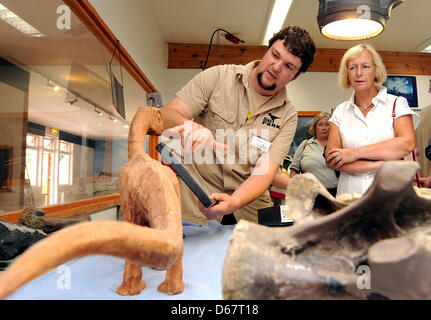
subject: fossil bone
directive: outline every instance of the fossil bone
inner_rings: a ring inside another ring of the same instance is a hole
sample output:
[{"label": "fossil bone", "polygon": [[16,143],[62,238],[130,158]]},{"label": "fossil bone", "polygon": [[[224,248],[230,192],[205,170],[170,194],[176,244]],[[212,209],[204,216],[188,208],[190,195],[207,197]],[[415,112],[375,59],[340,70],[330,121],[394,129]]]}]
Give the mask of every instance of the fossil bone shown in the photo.
[{"label": "fossil bone", "polygon": [[153,159],[143,151],[144,140],[147,133],[161,134],[163,126],[159,110],[151,107],[140,107],[133,118],[129,134],[129,160],[120,172],[120,200],[126,221],[100,221],[86,222],[67,227],[52,234],[48,237],[29,248],[0,275],[0,298],[5,298],[27,282],[72,259],[94,254],[102,254],[120,257],[127,259],[122,285],[116,290],[121,294],[138,294],[145,285],[141,280],[141,265],[159,269],[167,269],[165,280],[157,289],[170,295],[182,292],[184,288],[182,277],[182,259],[183,245],[181,211],[178,180],[172,170]]},{"label": "fossil bone", "polygon": [[44,212],[33,207],[28,207],[23,210],[18,219],[18,223],[33,229],[39,229],[47,233],[51,233],[58,230],[70,225],[86,221],[91,221],[91,217],[88,213],[84,212],[77,213],[73,215],[64,217],[44,217]]},{"label": "fossil bone", "polygon": [[[295,225],[276,229],[243,221],[238,223],[230,240],[223,268],[222,285],[224,299],[360,299],[377,297],[395,299],[402,297],[431,299],[431,291],[430,286],[424,288],[420,283],[429,283],[431,280],[413,281],[408,289],[404,284],[409,283],[406,278],[414,265],[425,274],[425,270],[429,270],[429,244],[424,237],[428,237],[431,229],[431,199],[417,195],[411,183],[418,168],[417,164],[406,161],[387,161],[378,172],[373,185],[359,200],[335,212]],[[359,266],[369,264],[371,274],[371,289],[359,287],[357,282],[360,275],[357,271]],[[397,246],[384,246],[382,240],[389,239],[401,241],[402,237],[409,237],[412,247],[421,249],[406,249],[402,253]],[[373,277],[373,268],[376,268],[376,277],[380,274],[390,274],[397,278],[378,281]],[[415,264],[401,262],[411,255],[416,251]],[[396,257],[387,263],[387,255]],[[303,216],[309,219],[310,213],[304,212]],[[384,251],[389,247],[393,250],[389,253]],[[291,183],[301,182],[292,178]],[[431,278],[429,271],[426,279]],[[400,294],[409,290],[409,294]]]},{"label": "fossil bone", "polygon": [[295,221],[296,225],[304,223],[333,212],[346,206],[346,204],[334,198],[313,174],[309,173],[305,173],[300,175],[295,175],[287,187],[285,197],[285,204],[289,209],[289,217]]}]

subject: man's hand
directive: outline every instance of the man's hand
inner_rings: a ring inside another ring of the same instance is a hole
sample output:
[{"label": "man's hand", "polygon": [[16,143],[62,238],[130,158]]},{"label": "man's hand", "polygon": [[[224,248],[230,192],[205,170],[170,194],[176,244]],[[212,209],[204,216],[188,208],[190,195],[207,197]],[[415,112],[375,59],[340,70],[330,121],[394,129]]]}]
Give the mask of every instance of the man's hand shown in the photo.
[{"label": "man's hand", "polygon": [[199,208],[202,213],[209,219],[216,219],[233,212],[240,208],[236,202],[235,197],[230,196],[224,193],[214,193],[209,197],[217,203],[209,208],[204,207],[199,201]]},{"label": "man's hand", "polygon": [[185,123],[181,125],[168,129],[164,131],[163,135],[168,136],[174,136],[179,134],[181,138],[181,142],[185,153],[197,151],[205,147],[212,147],[210,148],[226,151],[227,149],[227,145],[220,143],[215,140],[213,135],[210,130],[199,124],[195,122],[191,121],[185,121]]},{"label": "man's hand", "polygon": [[426,177],[421,177],[419,178],[419,182],[422,187],[426,187],[427,188],[431,187],[431,175]]}]

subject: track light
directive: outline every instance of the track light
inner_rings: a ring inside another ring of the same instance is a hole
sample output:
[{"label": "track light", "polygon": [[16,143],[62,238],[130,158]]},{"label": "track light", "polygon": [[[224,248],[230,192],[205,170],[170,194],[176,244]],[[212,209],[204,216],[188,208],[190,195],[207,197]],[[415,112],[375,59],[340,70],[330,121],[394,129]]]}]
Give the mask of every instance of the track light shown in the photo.
[{"label": "track light", "polygon": [[392,9],[396,7],[406,0],[319,0],[319,9],[317,19],[320,31],[325,37],[337,40],[361,40],[371,38],[377,36],[384,30],[386,22],[389,18]]},{"label": "track light", "polygon": [[94,109],[96,113],[97,113],[99,117],[102,117],[103,116],[103,112],[99,110],[96,108]]},{"label": "track light", "polygon": [[72,101],[67,101],[67,103],[70,107],[71,106],[78,101],[78,99],[76,96],[75,99],[71,100]]},{"label": "track light", "polygon": [[60,90],[60,86],[53,82],[54,81],[48,80],[47,81],[47,86],[51,87],[54,91],[58,92]]},{"label": "track light", "polygon": [[115,118],[111,116],[109,116],[109,118],[113,123],[117,123],[118,119]]}]

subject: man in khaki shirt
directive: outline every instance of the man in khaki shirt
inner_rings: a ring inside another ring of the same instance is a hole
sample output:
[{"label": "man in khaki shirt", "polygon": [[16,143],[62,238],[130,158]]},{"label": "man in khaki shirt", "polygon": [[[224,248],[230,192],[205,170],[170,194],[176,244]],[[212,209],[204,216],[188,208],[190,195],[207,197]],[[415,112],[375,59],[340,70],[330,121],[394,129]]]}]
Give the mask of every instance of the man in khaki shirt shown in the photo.
[{"label": "man in khaki shirt", "polygon": [[289,26],[274,35],[269,42],[268,48],[261,60],[251,62],[245,66],[237,65],[223,65],[212,67],[196,76],[178,92],[175,98],[162,108],[162,116],[165,128],[180,133],[184,147],[184,160],[193,176],[207,188],[216,204],[205,209],[180,179],[183,219],[198,224],[207,224],[209,219],[221,220],[223,216],[233,213],[236,221],[243,219],[257,222],[257,209],[272,206],[268,189],[288,150],[296,130],[297,118],[296,111],[286,94],[285,85],[306,71],[314,59],[315,46],[307,31],[299,27]]}]

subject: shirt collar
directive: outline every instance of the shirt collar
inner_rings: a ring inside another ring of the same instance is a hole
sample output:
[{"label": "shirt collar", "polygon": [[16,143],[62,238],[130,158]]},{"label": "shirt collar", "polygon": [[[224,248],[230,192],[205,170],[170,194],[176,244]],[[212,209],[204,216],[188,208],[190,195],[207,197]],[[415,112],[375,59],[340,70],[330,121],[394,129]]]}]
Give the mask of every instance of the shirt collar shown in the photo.
[{"label": "shirt collar", "polygon": [[[379,102],[386,103],[387,99],[387,88],[384,86],[378,86],[377,88],[379,92],[378,93],[372,100],[372,102],[375,106]],[[349,101],[349,108],[352,109],[355,107],[355,101],[354,103],[355,96],[355,92],[353,92]]]},{"label": "shirt collar", "polygon": [[244,83],[247,87],[249,83],[249,79],[252,69],[258,65],[260,61],[261,60],[256,60],[244,65],[240,66],[236,72],[235,77],[238,80],[242,80],[243,84]]}]

